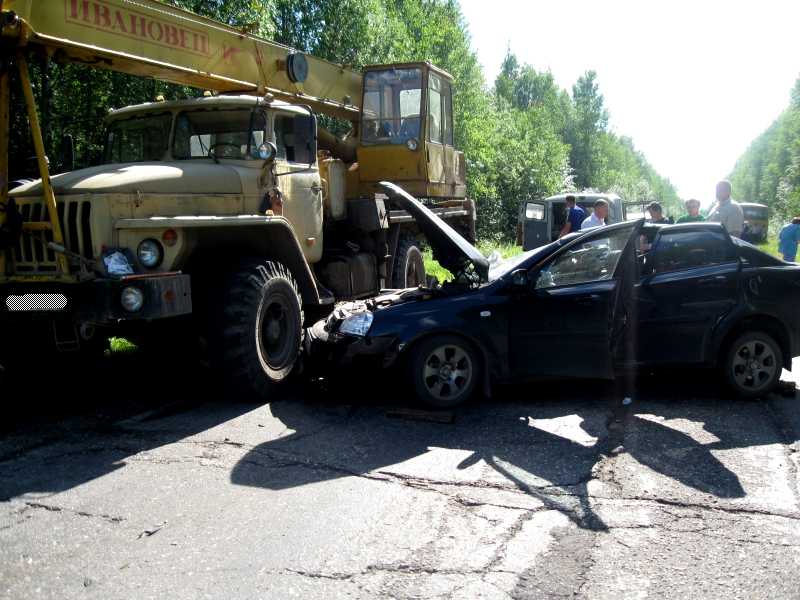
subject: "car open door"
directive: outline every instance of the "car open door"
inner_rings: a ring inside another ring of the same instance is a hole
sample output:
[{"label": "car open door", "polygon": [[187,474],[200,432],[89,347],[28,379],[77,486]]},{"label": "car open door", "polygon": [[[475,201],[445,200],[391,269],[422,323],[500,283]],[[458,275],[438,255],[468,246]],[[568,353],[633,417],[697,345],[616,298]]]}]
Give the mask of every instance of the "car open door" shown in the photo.
[{"label": "car open door", "polygon": [[574,240],[542,263],[532,268],[528,275],[529,287],[517,292],[511,301],[509,331],[512,378],[517,379],[548,377],[614,378],[616,346],[626,338],[624,334],[630,326],[631,297],[636,267],[635,245],[644,221],[638,221],[597,228]]}]

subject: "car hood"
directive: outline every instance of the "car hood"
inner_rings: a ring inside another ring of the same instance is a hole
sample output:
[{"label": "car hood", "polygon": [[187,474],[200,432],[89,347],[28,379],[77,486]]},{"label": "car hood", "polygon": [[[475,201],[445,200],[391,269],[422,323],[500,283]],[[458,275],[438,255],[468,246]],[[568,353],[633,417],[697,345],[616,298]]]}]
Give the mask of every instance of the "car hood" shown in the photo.
[{"label": "car hood", "polygon": [[472,271],[480,282],[488,282],[489,262],[483,255],[454,229],[408,193],[398,186],[389,182],[381,182],[380,185],[386,193],[388,197],[413,216],[418,226],[425,236],[432,249],[434,257],[442,267],[453,273],[458,280],[459,275],[470,275]]},{"label": "car hood", "polygon": [[[145,193],[162,194],[166,193],[197,194],[208,194],[219,193],[242,194],[242,181],[236,170],[230,166],[222,164],[211,164],[204,162],[175,161],[167,162],[127,163],[97,166],[56,175],[50,178],[55,195],[103,193]],[[41,180],[37,180],[12,190],[9,195],[18,197],[42,195]]]}]

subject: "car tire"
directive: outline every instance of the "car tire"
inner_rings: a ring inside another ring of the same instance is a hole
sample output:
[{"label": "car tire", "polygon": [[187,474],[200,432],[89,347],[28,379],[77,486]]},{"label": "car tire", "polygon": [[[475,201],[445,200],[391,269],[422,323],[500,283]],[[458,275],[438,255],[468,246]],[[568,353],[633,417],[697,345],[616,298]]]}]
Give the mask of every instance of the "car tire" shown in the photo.
[{"label": "car tire", "polygon": [[259,401],[268,400],[277,386],[286,381],[296,364],[302,347],[303,323],[302,303],[296,281],[287,268],[279,262],[252,260],[243,263],[233,272],[223,295],[222,305],[217,310],[217,335],[211,346],[213,365],[219,370],[224,382],[237,393],[236,399]]},{"label": "car tire", "polygon": [[395,289],[402,289],[416,287],[426,284],[426,274],[423,256],[418,244],[417,240],[412,237],[407,236],[400,238],[395,255],[392,278],[392,287]]},{"label": "car tire", "polygon": [[724,381],[730,390],[739,397],[751,399],[763,396],[771,392],[779,382],[783,366],[783,358],[780,346],[771,336],[761,331],[751,331],[739,336],[727,347],[722,364]]},{"label": "car tire", "polygon": [[447,335],[438,335],[422,341],[413,350],[409,361],[410,377],[416,397],[423,404],[432,408],[452,408],[467,401],[474,392],[480,376],[480,359],[478,354],[466,340],[457,336]]}]

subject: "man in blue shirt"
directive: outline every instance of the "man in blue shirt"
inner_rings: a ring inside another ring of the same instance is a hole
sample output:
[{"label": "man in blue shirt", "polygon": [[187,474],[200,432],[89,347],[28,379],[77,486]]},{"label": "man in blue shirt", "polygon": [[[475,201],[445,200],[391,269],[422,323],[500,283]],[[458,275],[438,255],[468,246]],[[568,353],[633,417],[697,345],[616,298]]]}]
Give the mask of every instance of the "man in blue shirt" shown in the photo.
[{"label": "man in blue shirt", "polygon": [[581,225],[586,216],[585,211],[581,207],[576,205],[576,200],[574,195],[568,195],[565,199],[567,210],[567,220],[559,235],[560,238],[570,233],[579,231],[581,229]]},{"label": "man in blue shirt", "polygon": [[785,225],[781,230],[779,236],[779,252],[783,255],[783,259],[788,262],[795,262],[798,248],[798,242],[800,242],[800,217],[794,217],[790,223]]}]

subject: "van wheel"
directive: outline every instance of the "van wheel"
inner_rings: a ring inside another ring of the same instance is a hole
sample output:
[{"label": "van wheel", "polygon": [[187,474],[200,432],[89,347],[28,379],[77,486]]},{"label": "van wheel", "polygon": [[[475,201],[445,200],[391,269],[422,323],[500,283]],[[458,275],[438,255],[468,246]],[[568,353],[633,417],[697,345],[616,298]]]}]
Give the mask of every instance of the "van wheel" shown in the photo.
[{"label": "van wheel", "polygon": [[297,283],[287,268],[279,262],[251,260],[243,263],[231,276],[218,315],[220,336],[218,348],[210,348],[224,380],[246,399],[267,400],[277,385],[287,380],[295,365],[301,349],[303,316],[302,305]]},{"label": "van wheel", "polygon": [[417,287],[426,283],[426,275],[424,262],[422,253],[418,246],[418,242],[413,237],[407,236],[403,236],[398,242],[393,269],[392,282],[392,287],[396,289],[401,289]]},{"label": "van wheel", "polygon": [[772,337],[760,331],[753,331],[741,335],[728,347],[723,366],[723,373],[724,379],[729,388],[738,396],[744,398],[756,398],[768,394],[777,386],[782,371],[783,359],[780,347]]},{"label": "van wheel", "polygon": [[470,344],[458,336],[442,335],[423,340],[415,349],[410,358],[411,379],[416,396],[422,403],[434,408],[450,408],[467,401],[474,391],[479,377],[480,367],[479,358]]}]

